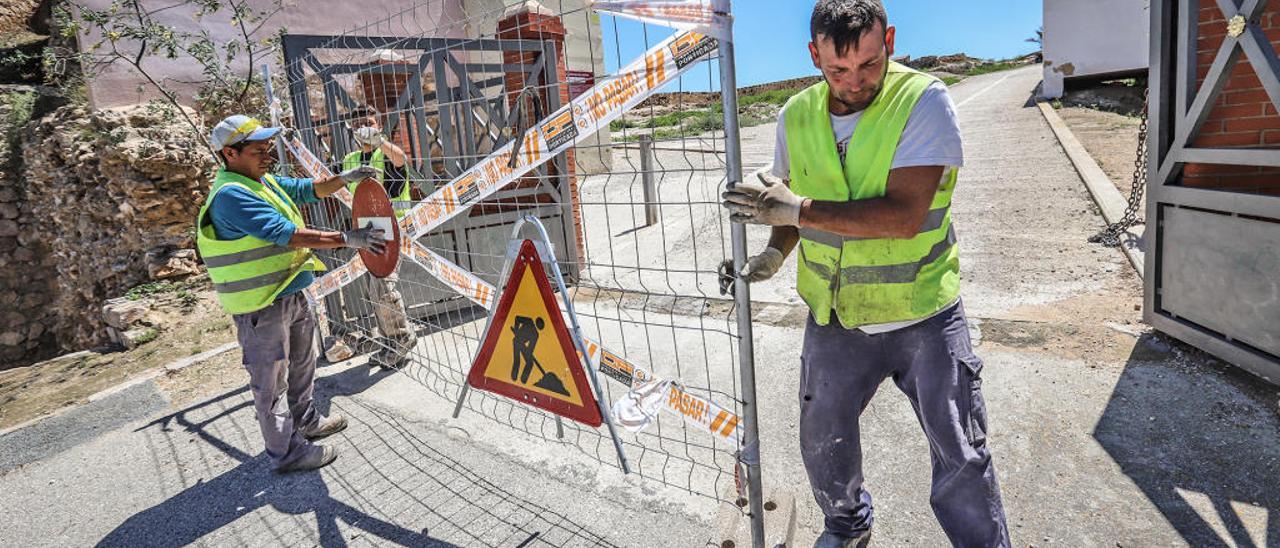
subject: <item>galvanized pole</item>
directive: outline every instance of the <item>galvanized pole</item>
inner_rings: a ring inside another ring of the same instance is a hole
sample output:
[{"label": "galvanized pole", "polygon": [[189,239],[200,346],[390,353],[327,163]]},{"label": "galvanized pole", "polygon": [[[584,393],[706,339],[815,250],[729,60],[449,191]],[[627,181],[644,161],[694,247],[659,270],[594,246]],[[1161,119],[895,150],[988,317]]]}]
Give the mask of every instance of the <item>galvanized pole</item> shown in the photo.
[{"label": "galvanized pole", "polygon": [[[270,72],[269,65],[264,63],[261,67],[267,102],[270,114],[272,127],[280,127],[281,121],[279,105],[273,91]],[[283,135],[275,141],[278,161],[283,167],[287,168],[288,164],[288,159],[283,141]]]},{"label": "galvanized pole", "polygon": [[[739,343],[739,357],[744,425],[744,436],[741,458],[746,467],[752,538],[754,548],[763,548],[765,544],[762,476],[759,447],[759,427],[756,391],[750,293],[749,286],[745,279],[737,277],[735,281],[734,294],[736,306]],[[734,47],[731,39],[719,43],[719,59],[724,110],[725,141],[728,185],[735,186],[743,180]],[[731,240],[735,272],[740,272],[747,261],[747,242],[745,225],[731,222]],[[727,33],[732,37],[732,27]]]},{"label": "galvanized pole", "polygon": [[651,135],[640,136],[639,142],[642,185],[643,183],[643,194],[645,205],[645,226],[652,226],[658,222],[658,209],[654,177],[653,156],[653,148],[654,142]]}]

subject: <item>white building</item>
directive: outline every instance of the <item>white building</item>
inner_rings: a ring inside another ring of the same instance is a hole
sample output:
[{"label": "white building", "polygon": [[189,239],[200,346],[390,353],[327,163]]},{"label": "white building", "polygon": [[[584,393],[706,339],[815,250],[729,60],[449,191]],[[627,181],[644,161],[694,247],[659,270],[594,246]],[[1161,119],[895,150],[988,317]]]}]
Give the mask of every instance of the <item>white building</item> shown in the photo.
[{"label": "white building", "polygon": [[1044,29],[1043,40],[1044,70],[1042,97],[1051,99],[1061,97],[1068,79],[1095,79],[1111,76],[1121,77],[1145,72],[1149,65],[1149,37],[1150,33],[1149,0],[1043,0]]}]

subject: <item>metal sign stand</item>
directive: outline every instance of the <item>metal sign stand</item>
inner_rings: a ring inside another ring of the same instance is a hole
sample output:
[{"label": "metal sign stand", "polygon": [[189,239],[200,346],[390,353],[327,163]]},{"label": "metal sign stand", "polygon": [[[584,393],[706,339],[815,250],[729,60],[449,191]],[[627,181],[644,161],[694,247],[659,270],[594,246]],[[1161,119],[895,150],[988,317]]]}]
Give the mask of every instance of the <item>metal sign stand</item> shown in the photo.
[{"label": "metal sign stand", "polygon": [[[539,251],[548,265],[565,306],[565,312],[570,322],[570,334],[577,352],[585,360],[589,355],[584,344],[580,325],[569,293],[551,243],[551,239],[543,224],[536,216],[526,215],[514,224],[511,235],[511,241],[519,241],[521,229],[527,224],[537,228],[537,239],[535,245],[541,243]],[[625,475],[630,473],[630,467],[604,397],[595,369],[588,362],[585,367],[589,377],[604,424],[608,427],[618,458],[620,467]],[[458,418],[470,389],[470,385],[464,382],[455,406],[453,418]],[[512,266],[513,254],[509,253],[500,279],[506,280]],[[563,438],[563,423],[557,415],[556,420],[558,437]],[[495,313],[491,312],[484,331],[488,332],[493,324]]]}]

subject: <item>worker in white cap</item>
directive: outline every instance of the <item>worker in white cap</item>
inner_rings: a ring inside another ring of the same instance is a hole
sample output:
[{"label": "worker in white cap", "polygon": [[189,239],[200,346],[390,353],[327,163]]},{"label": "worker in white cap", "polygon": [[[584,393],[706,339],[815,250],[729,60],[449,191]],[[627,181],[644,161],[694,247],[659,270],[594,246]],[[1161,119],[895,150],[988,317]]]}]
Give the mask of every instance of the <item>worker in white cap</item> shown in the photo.
[{"label": "worker in white cap", "polygon": [[197,220],[197,245],[223,309],[232,314],[267,452],[278,472],[317,469],[330,463],[337,457],[334,448],[311,443],[345,429],[348,421],[340,415],[322,416],[312,402],[317,349],[315,316],[304,289],[314,281],[314,271],[325,270],[312,249],[353,248],[383,252],[387,242],[381,230],[365,228],[340,233],[307,229],[298,204],[315,202],[348,184],[376,175],[371,167],[363,166],[320,180],[280,177],[267,173],[274,163],[272,140],[282,129],[266,127],[253,118],[237,114],[220,122],[212,131],[211,142],[222,163]]}]

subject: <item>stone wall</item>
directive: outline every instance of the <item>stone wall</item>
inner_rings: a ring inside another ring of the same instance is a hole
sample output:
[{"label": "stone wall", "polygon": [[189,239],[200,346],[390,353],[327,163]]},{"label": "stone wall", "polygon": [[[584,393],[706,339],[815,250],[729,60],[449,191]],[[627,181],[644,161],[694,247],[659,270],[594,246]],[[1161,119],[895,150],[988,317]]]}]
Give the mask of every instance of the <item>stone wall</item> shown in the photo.
[{"label": "stone wall", "polygon": [[48,357],[55,352],[54,335],[48,306],[52,299],[53,289],[50,274],[53,270],[43,238],[37,236],[39,228],[33,217],[25,186],[21,180],[22,131],[35,111],[40,94],[36,89],[23,86],[0,86],[0,369],[6,364],[20,364]]},{"label": "stone wall", "polygon": [[38,241],[49,249],[41,267],[26,270],[27,278],[50,283],[53,291],[44,321],[59,350],[84,349],[109,341],[101,310],[102,303],[150,280],[184,277],[201,272],[195,261],[193,221],[210,183],[214,160],[175,110],[154,103],[117,109],[89,110],[80,106],[66,106],[28,126],[24,140],[22,183],[34,223],[27,229],[19,228],[18,240]]}]

